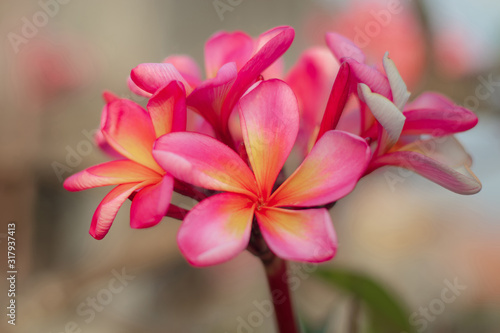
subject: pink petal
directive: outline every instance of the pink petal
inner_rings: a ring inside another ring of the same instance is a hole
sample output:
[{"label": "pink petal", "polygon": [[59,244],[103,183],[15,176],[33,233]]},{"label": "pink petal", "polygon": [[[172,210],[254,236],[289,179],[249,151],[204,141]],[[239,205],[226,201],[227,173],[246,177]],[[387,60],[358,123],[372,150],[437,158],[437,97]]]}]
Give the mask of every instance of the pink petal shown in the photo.
[{"label": "pink petal", "polygon": [[291,151],[298,133],[299,118],[297,101],[291,89],[282,81],[275,79],[264,81],[241,99],[239,104],[240,112],[240,119],[243,137],[248,157],[257,181],[262,198],[267,199],[271,193],[272,188],[276,179]]},{"label": "pink petal", "polygon": [[156,184],[148,186],[142,189],[134,196],[131,207],[130,218],[130,223],[131,227],[136,229],[153,227],[160,222],[167,212],[169,207],[173,191],[174,179],[169,175],[165,175],[161,181]]},{"label": "pink petal", "polygon": [[201,83],[201,73],[197,63],[192,57],[185,55],[171,55],[163,60],[163,63],[169,63],[175,66],[175,67],[186,81],[187,81],[190,86],[195,87]]},{"label": "pink petal", "polygon": [[197,266],[206,266],[218,264],[234,258],[247,247],[249,241],[254,211],[254,204],[247,197],[235,194],[223,193],[211,197],[201,202],[191,210],[185,218],[179,230],[177,237],[179,248],[190,264]]},{"label": "pink petal", "polygon": [[169,63],[143,63],[132,69],[130,78],[141,89],[151,94],[155,94],[157,90],[162,88],[174,80],[180,81],[184,86],[187,94],[191,93],[193,89],[182,76],[175,67],[175,66]]},{"label": "pink petal", "polygon": [[370,150],[366,142],[357,136],[345,132],[335,131],[327,131],[314,146],[310,153],[299,167],[274,193],[270,200],[268,205],[279,206],[317,206],[333,202],[343,197],[353,190],[360,177],[364,174],[370,158]]},{"label": "pink petal", "polygon": [[434,136],[442,136],[465,131],[474,127],[478,122],[477,116],[471,111],[465,108],[457,106],[450,108],[451,107],[432,109],[415,109],[404,111],[403,113],[406,119],[403,129],[404,135],[430,134]]},{"label": "pink petal", "polygon": [[138,189],[151,184],[147,182],[143,182],[141,183],[134,183],[118,185],[106,195],[97,208],[93,216],[89,233],[96,239],[99,240],[105,237],[109,230],[119,209],[131,194]]},{"label": "pink petal", "polygon": [[153,95],[152,94],[138,87],[136,83],[134,82],[130,76],[127,79],[127,85],[130,91],[139,96],[149,98]]},{"label": "pink petal", "polygon": [[231,33],[223,32],[218,32],[208,40],[205,46],[205,60],[206,74],[208,78],[213,78],[221,67],[226,64],[232,62],[236,64],[237,69],[242,68],[245,63],[251,58],[254,46],[252,38],[243,32],[239,31]]},{"label": "pink petal", "polygon": [[162,177],[158,174],[150,169],[130,160],[116,160],[97,165],[77,173],[67,178],[63,184],[65,189],[69,191],[79,191],[101,186],[115,185],[120,184],[144,182],[142,181],[148,180],[159,181]]},{"label": "pink petal", "polygon": [[255,212],[262,234],[271,251],[281,258],[294,261],[317,262],[322,262],[331,259],[335,255],[337,247],[337,241],[336,236],[330,216],[326,209],[315,209],[299,210],[295,211],[287,209],[273,208],[264,207]]},{"label": "pink petal", "polygon": [[162,167],[176,178],[191,184],[205,188],[220,191],[225,191],[244,194],[255,198],[256,186],[255,179],[252,173],[248,167],[238,155],[231,149],[219,141],[203,134],[182,132],[176,132],[164,136],[157,140],[153,153],[154,157]]},{"label": "pink petal", "polygon": [[351,71],[357,83],[363,83],[367,85],[373,92],[382,95],[392,101],[392,97],[391,88],[389,82],[386,76],[385,76],[376,69],[364,64],[360,63],[355,60],[351,59],[344,60],[349,63]]},{"label": "pink petal", "polygon": [[220,130],[220,114],[223,102],[235,79],[236,79],[237,73],[236,65],[233,63],[229,63],[222,66],[218,72],[216,77],[205,81],[196,88],[188,97],[187,102],[189,107],[201,115],[216,129]]},{"label": "pink petal", "polygon": [[398,141],[405,122],[405,117],[401,111],[397,108],[395,104],[386,98],[376,93],[372,93],[369,87],[361,83],[359,86],[358,94],[363,101],[368,105],[372,113],[379,123],[382,129],[379,132],[378,145],[376,155],[381,154],[387,151]]},{"label": "pink petal", "polygon": [[337,33],[331,32],[326,34],[326,42],[328,46],[339,62],[343,62],[343,58],[351,58],[362,64],[365,63],[365,56],[363,52],[349,39]]},{"label": "pink petal", "polygon": [[285,26],[275,28],[263,34],[259,39],[257,51],[252,57],[241,69],[238,73],[237,78],[230,91],[224,103],[221,115],[221,120],[222,128],[227,128],[229,116],[237,102],[250,86],[257,80],[261,73],[283,55],[290,46],[293,41],[295,34],[293,28]]},{"label": "pink petal", "polygon": [[115,159],[119,158],[123,158],[123,156],[117,152],[110,146],[101,130],[98,130],[95,134],[94,139],[97,146],[105,153],[110,157]]},{"label": "pink petal", "polygon": [[339,69],[339,65],[331,54],[327,49],[318,47],[306,50],[288,74],[285,80],[290,86],[294,92],[298,100],[302,123],[301,126],[304,133],[303,141],[308,141],[312,135],[315,128],[321,123],[321,119],[324,112],[333,83]]},{"label": "pink petal", "polygon": [[186,99],[184,87],[179,81],[172,81],[171,83],[156,92],[150,99],[147,106],[155,131],[157,138],[167,133],[174,131],[182,131],[186,129],[186,120],[187,114],[186,103]]},{"label": "pink petal", "polygon": [[331,92],[323,117],[317,139],[318,141],[326,131],[335,129],[337,126],[348,99],[350,88],[350,69],[348,63],[342,63],[339,70],[332,88]]},{"label": "pink petal", "polygon": [[471,163],[471,159],[457,140],[452,137],[442,137],[425,140],[417,141],[402,148],[402,150],[380,156],[371,162],[367,173],[386,165],[396,166],[411,170],[432,181],[454,192],[461,194],[473,194],[481,191],[481,183],[470,169]]},{"label": "pink petal", "polygon": [[107,104],[107,118],[102,130],[103,134],[110,145],[118,152],[131,160],[148,167],[160,173],[163,172],[154,160],[152,156],[152,149],[156,137],[153,125],[149,114],[139,105],[129,100],[122,99]]},{"label": "pink petal", "polygon": [[121,99],[120,98],[120,97],[113,93],[109,91],[104,91],[102,95],[106,103],[109,103],[115,100]]}]

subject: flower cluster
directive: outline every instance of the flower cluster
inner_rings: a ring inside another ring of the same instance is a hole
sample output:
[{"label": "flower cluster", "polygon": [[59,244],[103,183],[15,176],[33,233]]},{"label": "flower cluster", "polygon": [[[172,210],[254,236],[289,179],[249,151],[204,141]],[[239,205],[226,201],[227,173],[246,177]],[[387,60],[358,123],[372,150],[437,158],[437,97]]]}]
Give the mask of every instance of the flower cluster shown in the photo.
[{"label": "flower cluster", "polygon": [[[327,207],[351,192],[362,177],[383,166],[396,166],[409,169],[454,192],[468,194],[479,192],[481,185],[469,169],[471,160],[452,135],[473,128],[478,121],[474,113],[435,93],[425,93],[408,103],[410,95],[393,61],[386,55],[383,60],[383,72],[365,63],[364,53],[351,41],[336,33],[326,34],[326,48],[317,47],[306,50],[287,74],[283,74],[282,56],[293,42],[294,29],[285,26],[272,29],[254,39],[242,32],[220,32],[210,38],[205,47],[206,80],[202,80],[198,66],[189,56],[179,55],[168,57],[161,63],[143,63],[132,70],[128,83],[130,91],[147,99],[146,107],[107,92],[97,141],[115,160],[86,169],[66,179],[64,187],[72,192],[100,186],[116,185],[102,201],[93,216],[90,231],[93,237],[100,240],[107,234],[119,208],[129,197],[132,201],[130,217],[131,228],[147,228],[158,224],[165,215],[183,219],[177,238],[180,250],[191,264],[198,266],[212,265],[231,259],[247,247],[256,229],[272,252],[284,259],[313,262],[329,261],[335,254],[338,243]],[[200,202],[184,216],[180,208],[170,203],[174,191],[195,198]],[[286,178],[283,166],[295,146],[303,160],[300,166]]]}]

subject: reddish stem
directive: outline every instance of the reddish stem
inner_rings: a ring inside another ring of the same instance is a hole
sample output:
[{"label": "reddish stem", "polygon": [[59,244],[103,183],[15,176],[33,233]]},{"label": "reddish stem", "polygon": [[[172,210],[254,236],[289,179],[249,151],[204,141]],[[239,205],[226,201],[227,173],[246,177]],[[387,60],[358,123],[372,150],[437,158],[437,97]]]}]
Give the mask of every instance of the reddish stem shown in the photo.
[{"label": "reddish stem", "polygon": [[288,280],[287,271],[287,265],[286,261],[274,255],[274,257],[271,261],[267,263],[263,261],[270,289],[275,311],[279,333],[299,333],[299,331],[294,313]]},{"label": "reddish stem", "polygon": [[170,205],[167,212],[165,216],[180,220],[182,221],[189,211],[185,209],[172,204],[170,204]]},{"label": "reddish stem", "polygon": [[256,221],[254,221],[252,228],[252,233],[248,248],[249,251],[261,260],[264,266],[274,307],[278,327],[280,333],[299,333],[299,331],[294,313],[288,280],[287,269],[287,265],[286,261],[276,256],[268,247],[261,233]]}]

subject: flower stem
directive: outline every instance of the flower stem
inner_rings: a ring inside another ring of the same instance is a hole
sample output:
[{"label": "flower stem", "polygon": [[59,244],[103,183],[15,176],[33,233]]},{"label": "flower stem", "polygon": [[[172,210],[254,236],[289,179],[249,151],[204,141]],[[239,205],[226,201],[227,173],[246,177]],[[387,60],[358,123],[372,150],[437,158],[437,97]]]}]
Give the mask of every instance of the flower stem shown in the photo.
[{"label": "flower stem", "polygon": [[248,249],[249,251],[260,259],[264,266],[270,290],[279,333],[299,333],[293,308],[287,273],[287,262],[274,254],[268,247],[263,238],[257,223],[253,222],[252,233]]},{"label": "flower stem", "polygon": [[270,261],[263,261],[270,289],[276,317],[279,333],[298,333],[299,331],[294,313],[288,281],[287,270],[287,265],[286,261],[274,255],[274,258]]}]

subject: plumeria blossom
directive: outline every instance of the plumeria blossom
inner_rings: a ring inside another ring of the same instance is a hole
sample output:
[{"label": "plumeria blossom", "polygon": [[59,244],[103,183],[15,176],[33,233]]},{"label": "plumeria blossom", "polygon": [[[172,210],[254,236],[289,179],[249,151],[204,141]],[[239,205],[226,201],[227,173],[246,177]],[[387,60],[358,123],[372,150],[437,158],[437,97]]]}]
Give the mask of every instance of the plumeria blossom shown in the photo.
[{"label": "plumeria blossom", "polygon": [[[365,64],[365,55],[356,45],[346,38],[336,33],[329,33],[326,37],[328,46],[341,64],[325,109],[319,133],[309,130],[315,126],[319,130],[317,103],[318,91],[322,91],[322,99],[325,95],[325,84],[331,88],[331,83],[315,74],[321,63],[316,55],[316,61],[309,61],[305,71],[301,66],[296,66],[291,80],[307,113],[316,117],[313,121],[309,120],[308,143],[318,139],[325,130],[334,129],[338,124],[349,94],[353,93],[359,96],[360,104],[359,117],[350,117],[350,122],[357,122],[356,128],[352,123],[348,127],[354,133],[374,142],[372,161],[366,174],[384,165],[393,165],[409,169],[455,192],[465,194],[475,193],[480,190],[481,186],[474,174],[470,170],[471,159],[455,138],[444,139],[448,136],[473,128],[477,123],[478,119],[472,111],[455,105],[452,101],[436,93],[425,93],[407,105],[410,94],[393,61],[385,54],[383,61],[384,72]],[[316,95],[304,93],[304,88],[300,85],[301,77],[312,80],[316,86]],[[331,71],[331,60],[323,56],[325,72]],[[329,127],[324,128],[325,118],[336,118],[327,123]],[[447,155],[444,151],[444,146],[450,151]],[[424,139],[425,135],[434,137]]]},{"label": "plumeria blossom", "polygon": [[192,58],[185,56],[175,56],[166,58],[163,63],[147,63],[141,64],[132,70],[128,85],[132,91],[148,98],[157,91],[173,80],[182,82],[188,95],[187,102],[188,107],[203,117],[206,122],[211,126],[216,136],[226,142],[231,143],[228,125],[231,112],[242,95],[263,75],[279,76],[281,63],[279,59],[292,43],[295,34],[293,28],[286,26],[274,28],[262,34],[255,39],[240,31],[231,33],[227,32],[219,32],[212,36],[205,45],[205,54],[206,80],[202,81],[199,68]]},{"label": "plumeria blossom", "polygon": [[91,167],[67,178],[64,183],[64,187],[70,191],[78,191],[101,186],[116,185],[103,199],[94,214],[91,222],[90,233],[95,239],[101,239],[107,234],[120,207],[130,196],[134,194],[130,214],[130,223],[132,228],[146,228],[156,225],[167,213],[174,186],[174,178],[158,165],[152,155],[153,144],[157,138],[167,133],[185,130],[186,122],[186,116],[185,93],[183,85],[175,80],[154,94],[149,101],[147,110],[130,100],[117,98],[111,95],[106,95],[109,101],[104,108],[101,132],[109,147],[124,158],[112,161]]},{"label": "plumeria blossom", "polygon": [[181,251],[190,263],[197,266],[213,265],[233,258],[248,246],[254,218],[269,248],[281,258],[300,261],[319,262],[332,258],[336,251],[336,238],[331,219],[326,208],[299,209],[303,207],[318,207],[335,201],[350,193],[365,170],[370,157],[370,150],[366,142],[357,136],[342,131],[327,131],[316,144],[304,161],[290,177],[273,191],[275,182],[294,144],[299,129],[299,115],[297,101],[291,89],[282,81],[275,79],[262,82],[240,100],[238,106],[243,138],[250,167],[235,151],[213,138],[202,134],[182,132],[167,134],[156,142],[153,155],[161,166],[176,178],[191,184],[224,193],[217,194],[201,202],[186,216],[178,234],[178,243]]},{"label": "plumeria blossom", "polygon": [[[368,106],[377,121],[378,135],[376,147],[367,173],[386,165],[402,167],[413,171],[450,190],[462,194],[474,194],[481,190],[480,182],[470,169],[471,159],[457,140],[453,138],[452,134],[470,129],[476,125],[478,120],[474,113],[462,107],[457,106],[443,96],[433,93],[425,93],[407,106],[406,105],[410,95],[392,60],[386,55],[384,59],[384,65],[391,88],[392,100],[372,92],[368,86],[362,83],[359,86],[359,95]],[[424,139],[421,135],[432,135],[432,138]]]}]

